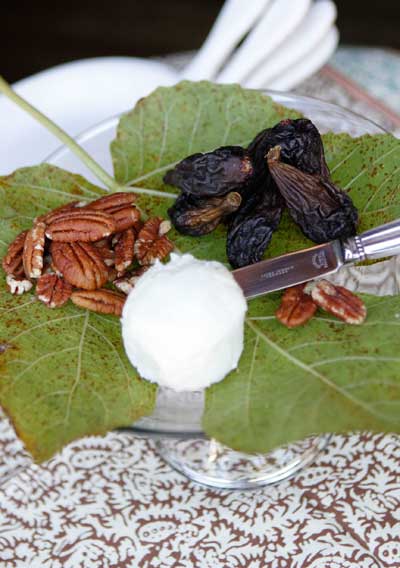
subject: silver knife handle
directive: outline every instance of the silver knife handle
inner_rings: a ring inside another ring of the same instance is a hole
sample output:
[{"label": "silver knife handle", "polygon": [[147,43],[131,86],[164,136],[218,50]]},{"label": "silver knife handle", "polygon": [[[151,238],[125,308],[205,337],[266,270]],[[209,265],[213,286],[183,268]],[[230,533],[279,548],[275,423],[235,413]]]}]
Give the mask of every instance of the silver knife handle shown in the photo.
[{"label": "silver knife handle", "polygon": [[349,238],[343,242],[344,257],[345,263],[353,263],[362,261],[366,259],[377,259],[400,254],[400,218],[398,220],[379,226],[354,237]]}]

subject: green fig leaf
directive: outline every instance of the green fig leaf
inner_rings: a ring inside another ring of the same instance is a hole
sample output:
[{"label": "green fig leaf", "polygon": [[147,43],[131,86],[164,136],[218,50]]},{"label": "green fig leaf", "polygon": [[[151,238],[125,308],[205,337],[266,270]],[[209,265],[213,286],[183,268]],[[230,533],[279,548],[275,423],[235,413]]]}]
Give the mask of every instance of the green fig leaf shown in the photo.
[{"label": "green fig leaf", "polygon": [[349,325],[320,311],[306,326],[288,330],[277,321],[274,314],[280,303],[280,295],[275,293],[250,302],[245,331],[245,347],[237,369],[222,382],[209,388],[206,395],[206,409],[203,420],[206,433],[235,449],[248,452],[264,452],[311,435],[332,432],[345,432],[364,429],[387,432],[391,431],[400,432],[400,359],[398,352],[400,325],[400,296],[375,297],[363,296],[369,314],[363,325]]}]

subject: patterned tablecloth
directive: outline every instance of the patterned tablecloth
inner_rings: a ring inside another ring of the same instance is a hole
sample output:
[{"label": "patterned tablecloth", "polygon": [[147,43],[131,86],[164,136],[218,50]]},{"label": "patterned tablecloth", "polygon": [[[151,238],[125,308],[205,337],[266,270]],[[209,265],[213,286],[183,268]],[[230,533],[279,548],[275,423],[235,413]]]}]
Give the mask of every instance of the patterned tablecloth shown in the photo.
[{"label": "patterned tablecloth", "polygon": [[[159,458],[151,442],[123,433],[110,433],[104,438],[90,437],[73,444],[41,467],[33,464],[5,418],[0,423],[0,568],[106,568],[110,567],[209,568],[371,568],[400,567],[400,437],[393,435],[360,435],[334,436],[329,446],[313,464],[292,479],[275,486],[248,492],[211,490],[195,485],[174,471]],[[400,130],[400,57],[393,52],[345,48],[339,51],[328,66],[297,91],[340,103],[370,117],[393,131]]]}]

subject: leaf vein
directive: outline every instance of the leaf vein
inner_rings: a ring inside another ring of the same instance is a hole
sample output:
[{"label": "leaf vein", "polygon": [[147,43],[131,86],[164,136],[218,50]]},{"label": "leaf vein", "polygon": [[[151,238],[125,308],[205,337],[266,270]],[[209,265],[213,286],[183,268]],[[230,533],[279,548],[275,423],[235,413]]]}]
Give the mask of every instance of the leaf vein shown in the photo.
[{"label": "leaf vein", "polygon": [[67,321],[73,319],[84,317],[84,315],[82,314],[77,314],[73,316],[67,316],[49,320],[46,321],[31,327],[19,333],[8,340],[10,342],[14,341],[27,334],[37,329],[62,321]]},{"label": "leaf vein", "polygon": [[400,357],[394,357],[376,356],[354,355],[352,356],[344,356],[326,359],[318,361],[309,365],[311,369],[328,364],[332,363],[336,363],[354,361],[360,361],[383,362],[400,362]]},{"label": "leaf vein", "polygon": [[116,357],[125,375],[127,383],[127,388],[132,407],[134,407],[134,402],[132,397],[131,388],[131,378],[128,373],[124,364],[114,344],[99,330],[90,324],[89,323],[89,328],[94,332],[98,334],[111,348],[113,350]]},{"label": "leaf vein", "polygon": [[382,155],[380,156],[370,163],[369,167],[364,168],[346,184],[343,188],[345,190],[349,189],[353,183],[369,171],[370,167],[376,165],[384,159],[386,158],[394,152],[398,150],[398,146],[393,146],[392,148]]},{"label": "leaf vein", "polygon": [[349,154],[348,154],[330,170],[331,175],[340,167],[351,157],[353,156],[358,149],[359,144],[355,146]]},{"label": "leaf vein", "polygon": [[247,426],[250,430],[251,420],[251,414],[250,410],[251,402],[251,390],[252,382],[254,374],[255,362],[258,348],[260,339],[258,335],[256,335],[249,372],[248,375],[245,395],[246,405],[246,413],[245,411]]},{"label": "leaf vein", "polygon": [[252,329],[254,333],[259,334],[260,336],[268,345],[282,356],[290,361],[294,365],[309,373],[311,375],[318,379],[337,394],[348,400],[354,405],[363,408],[367,413],[374,414],[380,418],[386,418],[372,411],[372,408],[367,404],[357,399],[345,390],[336,384],[327,377],[323,375],[302,361],[291,355],[288,352],[273,341],[253,323],[250,321],[246,320],[248,325]]},{"label": "leaf vein", "polygon": [[382,189],[393,177],[395,175],[400,172],[400,165],[396,170],[392,171],[385,180],[383,180],[376,190],[372,193],[370,197],[367,201],[363,209],[364,214],[365,213],[371,204],[380,193]]},{"label": "leaf vein", "polygon": [[82,358],[83,350],[87,329],[89,321],[90,313],[87,311],[84,318],[78,350],[77,364],[76,373],[75,379],[70,390],[68,398],[66,411],[64,419],[64,431],[69,423],[70,411],[73,397],[80,381],[81,377]]},{"label": "leaf vein", "polygon": [[12,308],[0,308],[0,311],[4,313],[8,313],[12,312],[17,311],[27,306],[34,304],[36,301],[35,297],[34,299],[33,297],[30,301],[26,302],[23,304],[16,306]]}]

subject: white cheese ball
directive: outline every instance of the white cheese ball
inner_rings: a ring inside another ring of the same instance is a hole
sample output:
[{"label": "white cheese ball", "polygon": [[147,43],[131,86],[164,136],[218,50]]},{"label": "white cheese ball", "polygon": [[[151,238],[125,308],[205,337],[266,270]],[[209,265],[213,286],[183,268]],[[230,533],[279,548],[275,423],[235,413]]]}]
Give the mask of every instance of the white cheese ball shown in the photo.
[{"label": "white cheese ball", "polygon": [[244,322],[247,305],[242,291],[229,270],[220,263],[212,261],[201,261],[188,254],[181,255],[171,254],[171,260],[166,265],[158,262],[143,275],[128,296],[122,314],[122,333],[126,354],[141,376],[151,381],[178,391],[188,391],[201,389],[221,380],[232,370],[236,368],[243,348]]}]

